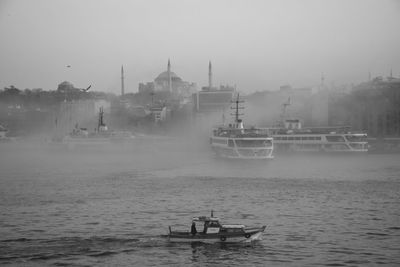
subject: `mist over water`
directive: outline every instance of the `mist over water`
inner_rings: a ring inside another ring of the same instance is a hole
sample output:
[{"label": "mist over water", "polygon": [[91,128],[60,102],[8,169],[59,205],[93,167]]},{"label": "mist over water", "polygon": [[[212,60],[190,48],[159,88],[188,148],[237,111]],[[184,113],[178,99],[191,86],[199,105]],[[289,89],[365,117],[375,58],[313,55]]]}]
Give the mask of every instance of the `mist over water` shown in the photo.
[{"label": "mist over water", "polygon": [[[264,266],[268,265],[297,266],[301,265],[346,266],[387,264],[391,267],[400,263],[399,250],[400,238],[399,217],[400,185],[398,179],[400,172],[397,155],[329,156],[280,156],[269,162],[233,161],[219,160],[214,157],[205,140],[187,138],[183,139],[161,139],[91,148],[78,147],[72,148],[34,144],[2,144],[0,158],[0,263],[14,265],[88,266],[127,265],[149,266],[174,265]],[[191,217],[198,215],[209,215],[211,208],[223,222],[240,223],[251,226],[268,225],[263,239],[253,244],[170,244],[159,236],[166,233],[169,225],[176,229],[189,229]]]},{"label": "mist over water", "polygon": [[[4,1],[0,2],[0,194],[0,265],[9,266],[339,266],[400,266],[400,154],[327,155],[317,154],[275,155],[275,160],[266,161],[224,160],[215,158],[208,139],[212,125],[230,123],[231,115],[241,116],[246,126],[273,127],[287,118],[298,119],[304,127],[351,126],[351,132],[363,132],[376,141],[374,152],[398,153],[400,149],[399,77],[400,73],[400,0],[357,0],[349,1],[293,0],[145,1]],[[263,239],[248,244],[172,244],[161,237],[171,225],[174,229],[189,230],[192,216],[210,215],[211,210],[225,223],[236,223],[251,226],[267,226]],[[245,104],[235,111],[226,106],[222,91],[238,94]],[[200,94],[202,89],[219,94]]]}]

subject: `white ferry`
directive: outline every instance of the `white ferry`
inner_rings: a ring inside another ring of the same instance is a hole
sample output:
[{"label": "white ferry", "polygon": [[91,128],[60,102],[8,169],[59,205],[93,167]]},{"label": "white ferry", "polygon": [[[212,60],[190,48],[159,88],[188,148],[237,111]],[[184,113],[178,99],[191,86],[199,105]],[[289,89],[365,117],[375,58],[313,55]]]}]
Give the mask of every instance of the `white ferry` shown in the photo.
[{"label": "white ferry", "polygon": [[243,107],[239,107],[239,103],[244,102],[239,100],[239,94],[234,102],[236,106],[231,109],[235,109],[235,119],[233,123],[216,127],[212,131],[210,139],[211,147],[219,157],[237,159],[273,159],[273,139],[269,134],[267,129],[261,129],[253,127],[249,128],[245,128],[243,122],[239,117],[239,109],[243,109]]},{"label": "white ferry", "polygon": [[352,152],[361,153],[368,152],[367,133],[354,133],[350,131],[350,127],[322,127],[302,128],[300,120],[296,119],[286,119],[283,128],[269,128],[270,131],[274,139],[275,150],[279,152]]}]

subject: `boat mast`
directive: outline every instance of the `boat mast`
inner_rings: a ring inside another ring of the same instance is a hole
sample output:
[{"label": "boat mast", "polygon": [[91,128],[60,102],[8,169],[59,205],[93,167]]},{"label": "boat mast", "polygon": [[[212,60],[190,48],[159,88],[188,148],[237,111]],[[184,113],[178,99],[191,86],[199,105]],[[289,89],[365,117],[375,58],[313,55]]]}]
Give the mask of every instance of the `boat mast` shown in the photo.
[{"label": "boat mast", "polygon": [[232,108],[230,109],[235,109],[235,113],[230,115],[235,115],[235,123],[240,123],[241,120],[239,118],[240,115],[244,115],[243,113],[241,114],[239,113],[239,109],[244,109],[244,107],[240,107],[239,104],[244,102],[243,100],[239,100],[239,94],[238,92],[237,97],[235,101],[230,101],[233,103],[235,103],[235,107],[234,108],[230,107]]}]

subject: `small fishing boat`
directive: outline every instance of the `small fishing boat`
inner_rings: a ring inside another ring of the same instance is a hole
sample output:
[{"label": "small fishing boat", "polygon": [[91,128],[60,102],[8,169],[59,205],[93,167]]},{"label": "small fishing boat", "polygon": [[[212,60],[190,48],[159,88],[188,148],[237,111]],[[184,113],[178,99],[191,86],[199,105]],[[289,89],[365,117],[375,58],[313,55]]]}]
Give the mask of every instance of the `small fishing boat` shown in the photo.
[{"label": "small fishing boat", "polygon": [[[221,224],[219,218],[213,216],[213,212],[211,212],[211,217],[205,216],[193,217],[192,222],[192,226],[190,231],[173,231],[169,225],[169,233],[163,236],[171,242],[196,242],[213,243],[220,242],[224,243],[239,242],[250,242],[256,240],[260,240],[266,226],[258,227],[247,227],[241,224]],[[197,226],[201,226],[198,231]]]}]

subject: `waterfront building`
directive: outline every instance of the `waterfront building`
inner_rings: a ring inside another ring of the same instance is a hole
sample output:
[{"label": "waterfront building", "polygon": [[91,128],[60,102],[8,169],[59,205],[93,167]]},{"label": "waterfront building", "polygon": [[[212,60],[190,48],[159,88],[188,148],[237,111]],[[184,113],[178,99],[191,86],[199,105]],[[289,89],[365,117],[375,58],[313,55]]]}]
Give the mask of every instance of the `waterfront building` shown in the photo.
[{"label": "waterfront building", "polygon": [[202,87],[202,91],[198,91],[193,95],[194,111],[197,113],[205,113],[222,112],[226,109],[229,108],[235,92],[236,91],[234,87],[228,85],[224,86],[217,87],[213,87],[213,82],[212,65],[210,60],[208,71],[208,86]]},{"label": "waterfront building", "polygon": [[194,108],[196,112],[201,113],[220,112],[229,107],[233,98],[235,91],[233,87],[226,86],[228,87],[222,87],[218,89],[214,89],[204,88],[193,95]]},{"label": "waterfront building", "polygon": [[400,79],[392,77],[392,75],[386,79],[379,77],[367,82],[355,86],[351,95],[351,115],[352,125],[357,129],[367,130],[370,137],[400,137]]}]

